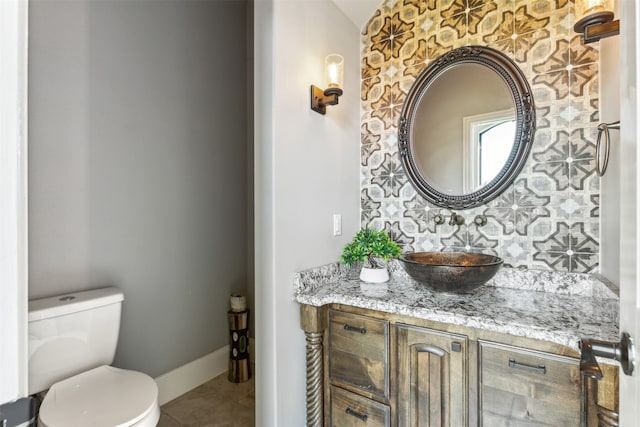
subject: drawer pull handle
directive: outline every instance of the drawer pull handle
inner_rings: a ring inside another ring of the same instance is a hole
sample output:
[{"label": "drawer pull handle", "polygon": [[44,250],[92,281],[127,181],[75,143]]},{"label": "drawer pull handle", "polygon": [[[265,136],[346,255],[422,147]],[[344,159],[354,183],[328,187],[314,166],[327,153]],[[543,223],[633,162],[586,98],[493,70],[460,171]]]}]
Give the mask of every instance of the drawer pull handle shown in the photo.
[{"label": "drawer pull handle", "polygon": [[514,359],[510,358],[509,361],[509,367],[520,369],[532,372],[534,372],[542,374],[546,374],[546,369],[545,365],[539,365],[535,366],[521,363],[518,362]]},{"label": "drawer pull handle", "polygon": [[368,418],[368,414],[361,414],[357,412],[356,412],[350,407],[349,406],[346,410],[346,413],[360,419],[365,422],[366,422]]},{"label": "drawer pull handle", "polygon": [[360,327],[362,328],[357,327],[347,324],[345,324],[344,327],[345,330],[359,332],[362,334],[366,334],[367,330],[365,327]]}]

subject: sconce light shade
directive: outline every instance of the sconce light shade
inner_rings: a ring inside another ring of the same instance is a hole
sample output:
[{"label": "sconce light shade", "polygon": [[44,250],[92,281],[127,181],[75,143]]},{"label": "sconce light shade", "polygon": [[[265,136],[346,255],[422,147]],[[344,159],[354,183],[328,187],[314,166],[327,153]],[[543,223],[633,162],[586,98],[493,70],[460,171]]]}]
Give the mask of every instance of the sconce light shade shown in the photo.
[{"label": "sconce light shade", "polygon": [[584,43],[589,43],[600,40],[602,38],[619,34],[619,20],[614,21],[613,4],[612,0],[575,0],[574,7],[574,15],[576,19],[574,27],[574,31],[584,35]]},{"label": "sconce light shade", "polygon": [[344,63],[344,59],[341,55],[335,54],[329,54],[325,59],[325,78],[327,87],[332,88],[342,88],[343,84]]},{"label": "sconce light shade", "polygon": [[311,109],[321,114],[326,114],[326,105],[338,105],[338,99],[343,93],[342,87],[343,83],[344,63],[344,58],[340,55],[336,54],[332,54],[325,57],[324,76],[328,88],[324,90],[311,84]]}]

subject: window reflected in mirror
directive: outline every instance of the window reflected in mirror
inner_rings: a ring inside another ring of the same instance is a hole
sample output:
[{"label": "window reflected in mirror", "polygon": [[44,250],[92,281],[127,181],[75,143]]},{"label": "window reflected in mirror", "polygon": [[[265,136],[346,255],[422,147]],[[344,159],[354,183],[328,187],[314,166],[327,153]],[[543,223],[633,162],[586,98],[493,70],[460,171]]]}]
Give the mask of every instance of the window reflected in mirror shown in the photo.
[{"label": "window reflected in mirror", "polygon": [[463,189],[464,193],[470,193],[487,184],[497,176],[507,162],[513,146],[516,129],[516,120],[513,108],[501,111],[464,117],[463,118]]}]

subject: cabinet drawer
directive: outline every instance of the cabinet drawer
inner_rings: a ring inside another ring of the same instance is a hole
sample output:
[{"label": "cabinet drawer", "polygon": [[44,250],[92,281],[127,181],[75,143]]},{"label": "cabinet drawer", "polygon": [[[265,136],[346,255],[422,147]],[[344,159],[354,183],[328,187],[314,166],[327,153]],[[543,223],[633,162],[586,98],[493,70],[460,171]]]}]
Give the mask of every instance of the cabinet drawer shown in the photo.
[{"label": "cabinet drawer", "polygon": [[329,375],[332,383],[365,392],[379,397],[386,402],[389,397],[389,326],[388,322],[357,315],[329,310]]},{"label": "cabinet drawer", "polygon": [[332,385],[331,390],[331,427],[384,426],[390,426],[390,407],[336,387]]},{"label": "cabinet drawer", "polygon": [[578,360],[566,357],[489,342],[480,341],[480,412],[481,426],[521,426],[534,424],[538,426],[580,426],[581,402],[582,391]]}]

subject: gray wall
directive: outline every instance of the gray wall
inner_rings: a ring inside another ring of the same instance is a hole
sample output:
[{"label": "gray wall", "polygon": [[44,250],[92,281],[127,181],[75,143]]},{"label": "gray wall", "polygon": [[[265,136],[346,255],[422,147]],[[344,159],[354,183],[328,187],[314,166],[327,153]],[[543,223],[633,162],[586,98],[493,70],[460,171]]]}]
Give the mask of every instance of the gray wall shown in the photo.
[{"label": "gray wall", "polygon": [[30,299],[107,285],[120,286],[125,295],[120,342],[114,365],[140,370],[156,376],[228,344],[226,317],[229,293],[247,291],[247,224],[246,5],[244,1],[31,1],[30,8],[29,97]]},{"label": "gray wall", "polygon": [[[360,220],[359,192],[360,126],[360,32],[330,0],[255,1],[255,80],[255,152],[255,226],[256,376],[256,418],[261,426],[305,426],[305,365],[304,334],[299,326],[300,306],[292,300],[292,277],[294,272],[337,261],[339,255],[358,229]],[[345,59],[344,92],[337,105],[328,108],[325,116],[309,109],[309,84],[322,85],[324,57],[331,53],[340,53]],[[332,235],[333,214],[342,213],[343,227],[341,236]]]}]

